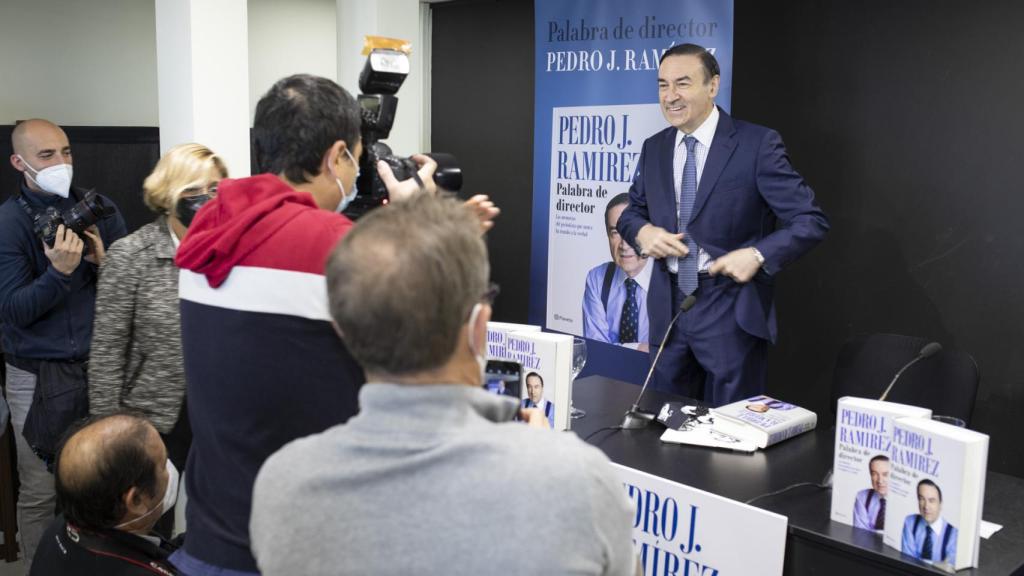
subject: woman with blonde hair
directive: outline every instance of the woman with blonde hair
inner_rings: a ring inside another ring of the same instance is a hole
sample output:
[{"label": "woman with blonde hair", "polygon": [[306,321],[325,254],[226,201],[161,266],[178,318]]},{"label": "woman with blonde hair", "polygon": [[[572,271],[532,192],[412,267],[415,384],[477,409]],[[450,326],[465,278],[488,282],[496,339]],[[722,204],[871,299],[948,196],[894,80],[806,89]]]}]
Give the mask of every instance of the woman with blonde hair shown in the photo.
[{"label": "woman with blonde hair", "polygon": [[160,433],[168,451],[168,457],[178,470],[184,467],[191,439],[184,402],[185,380],[181,347],[178,295],[178,269],[174,262],[175,251],[200,206],[214,196],[217,182],[229,175],[223,161],[205,146],[192,143],[175,146],[162,157],[144,183],[144,202],[158,215],[156,220],[109,246],[98,280],[95,318],[89,370],[89,390],[90,412],[94,415],[102,415],[122,409],[132,410],[149,419]]}]

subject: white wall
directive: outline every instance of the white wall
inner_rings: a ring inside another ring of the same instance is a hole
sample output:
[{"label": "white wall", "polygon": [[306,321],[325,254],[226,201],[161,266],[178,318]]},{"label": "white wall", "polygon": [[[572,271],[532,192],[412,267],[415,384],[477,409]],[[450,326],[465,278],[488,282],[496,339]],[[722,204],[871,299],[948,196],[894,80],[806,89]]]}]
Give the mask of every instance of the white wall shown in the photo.
[{"label": "white wall", "polygon": [[0,5],[0,124],[13,124],[16,119],[42,117],[67,125],[155,126],[157,122],[157,95],[154,3],[150,0],[1,0]]},{"label": "white wall", "polygon": [[336,0],[248,0],[249,20],[249,76],[250,124],[259,98],[278,80],[291,74],[307,73],[337,80]]},{"label": "white wall", "polygon": [[411,70],[398,94],[399,102],[393,129],[386,141],[397,155],[404,156],[429,149],[429,122],[424,121],[424,105],[429,85],[426,81],[429,62],[428,37],[424,33],[424,20],[429,18],[429,11],[420,0],[337,0],[338,55],[338,82],[353,94],[358,94],[358,77],[367,58],[361,54],[365,35],[376,35],[402,39],[412,42]]},{"label": "white wall", "polygon": [[[20,118],[43,117],[65,125],[104,126],[158,126],[155,7],[153,0],[0,0],[0,124],[12,124]],[[336,0],[249,0],[249,120],[260,96],[280,77],[305,71],[337,80]]]}]

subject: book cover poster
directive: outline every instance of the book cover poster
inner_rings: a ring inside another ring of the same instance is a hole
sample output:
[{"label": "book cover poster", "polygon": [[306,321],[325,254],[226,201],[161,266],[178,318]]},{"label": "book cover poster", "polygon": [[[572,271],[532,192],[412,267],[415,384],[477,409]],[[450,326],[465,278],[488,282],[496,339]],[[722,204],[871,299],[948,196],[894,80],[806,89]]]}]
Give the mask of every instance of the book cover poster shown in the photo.
[{"label": "book cover poster", "polygon": [[[649,366],[648,354],[636,351],[650,347],[646,309],[646,285],[653,267],[610,238],[605,213],[608,203],[627,191],[633,179],[644,140],[668,125],[659,110],[657,76],[661,54],[676,44],[695,43],[714,53],[721,67],[721,83],[716,103],[729,111],[732,76],[733,1],[729,0],[630,0],[536,0],[535,7],[535,112],[529,321],[550,330],[590,338],[592,347],[586,370],[639,384]],[[637,283],[625,283],[628,276]]]}]

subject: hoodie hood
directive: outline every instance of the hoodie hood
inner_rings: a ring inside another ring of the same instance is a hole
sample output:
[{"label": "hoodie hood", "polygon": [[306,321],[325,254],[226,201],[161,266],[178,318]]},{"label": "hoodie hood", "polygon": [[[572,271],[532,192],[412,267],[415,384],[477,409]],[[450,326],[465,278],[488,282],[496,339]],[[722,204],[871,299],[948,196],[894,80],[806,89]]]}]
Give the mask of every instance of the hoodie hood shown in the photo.
[{"label": "hoodie hood", "polygon": [[221,180],[217,188],[217,196],[208,202],[199,210],[177,252],[176,264],[181,268],[205,275],[211,287],[219,287],[228,277],[233,267],[241,262],[254,250],[262,245],[291,220],[312,209],[318,209],[311,194],[294,190],[275,175],[264,174],[248,178]]}]

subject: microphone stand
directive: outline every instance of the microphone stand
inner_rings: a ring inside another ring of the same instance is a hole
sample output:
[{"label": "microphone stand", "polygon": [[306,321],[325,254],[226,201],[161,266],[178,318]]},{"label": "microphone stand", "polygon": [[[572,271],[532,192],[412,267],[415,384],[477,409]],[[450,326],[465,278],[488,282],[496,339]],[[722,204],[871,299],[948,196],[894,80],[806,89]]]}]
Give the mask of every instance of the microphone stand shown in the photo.
[{"label": "microphone stand", "polygon": [[625,414],[619,428],[624,429],[640,429],[645,427],[656,417],[653,412],[644,411],[639,408],[639,404],[652,377],[654,370],[670,334],[679,316],[693,307],[697,298],[691,294],[686,297],[673,317],[670,326],[662,340],[657,353],[653,361],[640,393],[632,406]]},{"label": "microphone stand", "polygon": [[879,398],[879,401],[885,401],[887,397],[894,385],[903,373],[909,368],[921,360],[929,357],[942,350],[942,345],[936,342],[931,342],[922,348],[918,355],[900,369],[895,375],[887,387]]}]

